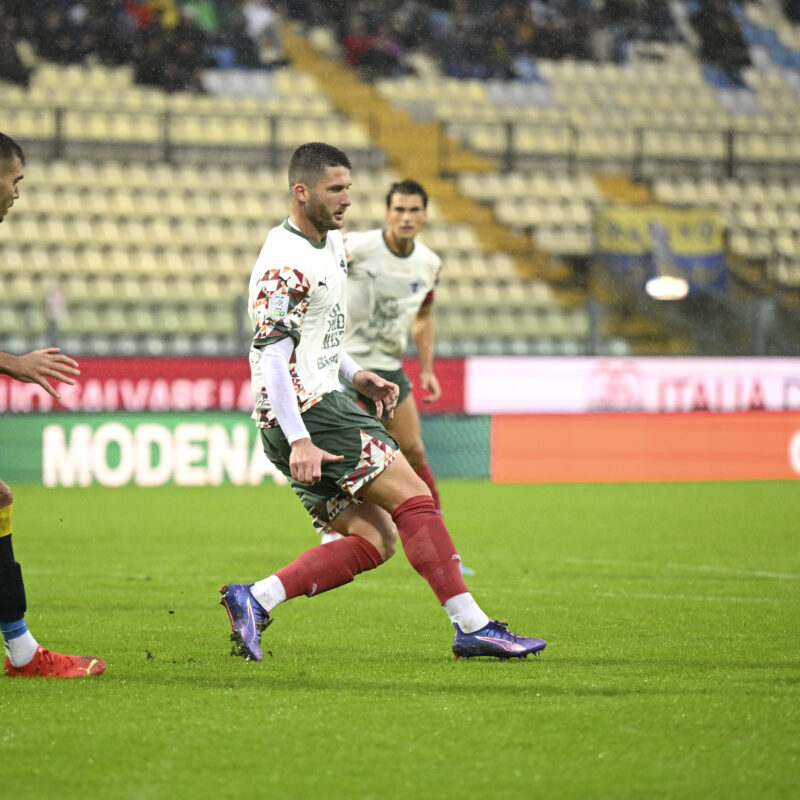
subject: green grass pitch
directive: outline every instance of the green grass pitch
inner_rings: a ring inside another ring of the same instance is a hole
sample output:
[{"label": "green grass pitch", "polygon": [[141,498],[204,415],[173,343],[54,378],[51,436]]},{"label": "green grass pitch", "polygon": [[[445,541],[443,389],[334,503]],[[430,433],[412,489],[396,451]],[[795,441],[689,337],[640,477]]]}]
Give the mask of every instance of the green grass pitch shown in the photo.
[{"label": "green grass pitch", "polygon": [[15,486],[15,546],[28,589],[28,623],[36,638],[51,648],[105,657],[107,674],[87,681],[0,680],[0,793],[3,797],[116,798],[523,798],[797,798],[800,774],[800,490],[794,482],[568,485],[494,485],[488,482],[446,481],[441,486],[447,521],[466,564],[476,570],[469,587],[489,614],[510,620],[511,629],[548,639],[544,655],[524,661],[455,660],[450,652],[451,628],[429,589],[399,553],[389,564],[332,593],[283,605],[265,636],[266,659],[260,665],[229,657],[228,622],[217,591],[224,582],[260,579],[315,542],[310,523],[287,487],[67,489]]}]

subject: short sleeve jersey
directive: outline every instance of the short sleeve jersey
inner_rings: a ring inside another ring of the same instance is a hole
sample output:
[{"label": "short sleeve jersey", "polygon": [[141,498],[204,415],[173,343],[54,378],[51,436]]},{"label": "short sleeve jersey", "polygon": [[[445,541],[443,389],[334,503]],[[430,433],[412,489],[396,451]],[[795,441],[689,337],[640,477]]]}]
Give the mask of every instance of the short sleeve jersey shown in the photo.
[{"label": "short sleeve jersey", "polygon": [[289,336],[296,344],[290,361],[290,374],[301,413],[316,404],[325,394],[339,389],[339,369],[345,326],[345,290],[347,266],[342,237],[340,231],[330,231],[323,242],[315,242],[291,226],[287,221],[269,232],[252,272],[249,287],[248,311],[254,332],[250,355],[251,381],[255,403],[253,416],[259,427],[273,427],[277,422],[263,384],[259,348]]},{"label": "short sleeve jersey", "polygon": [[432,301],[432,292],[440,279],[441,259],[419,240],[415,240],[412,252],[406,256],[397,255],[387,246],[382,229],[377,229],[361,233],[349,233],[345,238],[345,246],[350,259],[347,286],[347,308],[348,322],[344,349],[364,368],[375,370],[395,370],[401,367],[401,360],[406,348],[410,328],[414,318],[424,303]]}]

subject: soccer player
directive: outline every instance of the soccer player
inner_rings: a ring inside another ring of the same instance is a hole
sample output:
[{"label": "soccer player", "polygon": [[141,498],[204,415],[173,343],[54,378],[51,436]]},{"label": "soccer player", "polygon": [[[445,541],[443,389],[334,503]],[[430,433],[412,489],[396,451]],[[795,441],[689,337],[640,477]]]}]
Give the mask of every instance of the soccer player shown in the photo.
[{"label": "soccer player", "polygon": [[[25,620],[26,598],[20,565],[16,562],[12,544],[12,525],[13,495],[7,484],[0,480],[0,626],[5,648],[5,674],[9,676],[75,678],[102,674],[107,666],[102,659],[65,655],[51,651],[39,645],[28,629]],[[60,353],[59,348],[46,348],[19,356],[0,352],[0,372],[20,381],[37,383],[56,399],[60,396],[49,380],[55,380],[72,385],[75,381],[71,376],[79,374],[78,362]],[[0,132],[0,223],[4,219],[16,199],[20,197],[19,184],[23,178],[24,156],[21,146],[12,139]]]},{"label": "soccer player", "polygon": [[[344,535],[341,539],[315,546],[279,570],[252,584],[234,583],[222,587],[222,603],[227,609],[238,654],[250,660],[262,660],[261,632],[272,620],[272,611],[281,603],[304,594],[310,597],[349,583],[357,574],[375,568],[394,555],[398,534],[410,564],[428,583],[454,625],[453,652],[458,656],[522,657],[544,650],[545,640],[513,634],[504,623],[489,619],[469,592],[458,566],[460,558],[425,482],[416,473],[379,420],[385,408],[391,418],[400,392],[397,385],[361,368],[343,349],[346,318],[345,289],[347,270],[346,255],[340,230],[350,201],[351,167],[347,154],[328,144],[314,142],[301,145],[291,157],[288,173],[291,194],[289,218],[270,231],[251,275],[248,310],[255,330],[250,356],[256,420],[267,456],[282,471],[319,528],[327,526]],[[339,391],[340,377],[374,402],[378,418],[372,416]]]},{"label": "soccer player", "polygon": [[[423,187],[413,179],[391,185],[386,198],[386,228],[345,235],[345,246],[349,257],[347,287],[347,328],[344,343],[345,350],[365,368],[398,385],[400,392],[393,417],[384,416],[383,422],[414,470],[427,485],[437,509],[442,510],[434,478],[426,459],[418,410],[411,392],[411,382],[401,366],[410,328],[419,359],[421,388],[428,393],[423,399],[426,403],[435,403],[442,395],[433,362],[434,336],[433,297],[441,269],[441,259],[424,244],[414,240],[426,222],[428,197]],[[374,414],[374,404],[364,395],[355,396]]]}]

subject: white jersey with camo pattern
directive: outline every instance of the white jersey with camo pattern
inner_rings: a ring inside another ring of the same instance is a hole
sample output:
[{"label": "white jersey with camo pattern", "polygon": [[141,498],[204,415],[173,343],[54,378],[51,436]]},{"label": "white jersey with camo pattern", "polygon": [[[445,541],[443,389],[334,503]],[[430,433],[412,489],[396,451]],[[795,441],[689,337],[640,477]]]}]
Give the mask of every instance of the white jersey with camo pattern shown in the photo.
[{"label": "white jersey with camo pattern", "polygon": [[301,414],[315,404],[328,392],[339,390],[339,368],[345,328],[345,290],[347,267],[342,237],[340,231],[329,231],[324,242],[314,242],[286,222],[269,232],[252,272],[250,280],[248,310],[254,333],[250,354],[251,383],[255,402],[253,417],[260,427],[271,427],[277,424],[261,375],[260,348],[287,336],[293,339],[295,347],[290,363],[290,373]]},{"label": "white jersey with camo pattern", "polygon": [[361,233],[348,233],[345,237],[345,246],[350,259],[347,284],[347,330],[345,338],[345,350],[364,368],[374,370],[395,370],[400,368],[407,343],[409,330],[414,318],[430,293],[438,283],[441,266],[441,259],[419,240],[415,240],[412,252],[407,256],[399,256],[392,252],[386,244],[383,230],[377,229]]}]

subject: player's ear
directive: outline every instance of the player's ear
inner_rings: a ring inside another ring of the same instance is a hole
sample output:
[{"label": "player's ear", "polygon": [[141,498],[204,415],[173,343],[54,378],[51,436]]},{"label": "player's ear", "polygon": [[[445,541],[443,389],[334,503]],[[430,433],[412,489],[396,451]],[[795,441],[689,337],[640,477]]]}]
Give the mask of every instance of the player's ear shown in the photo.
[{"label": "player's ear", "polygon": [[300,202],[304,203],[307,202],[309,196],[309,192],[308,188],[305,184],[301,183],[294,184],[293,191],[294,197]]}]

